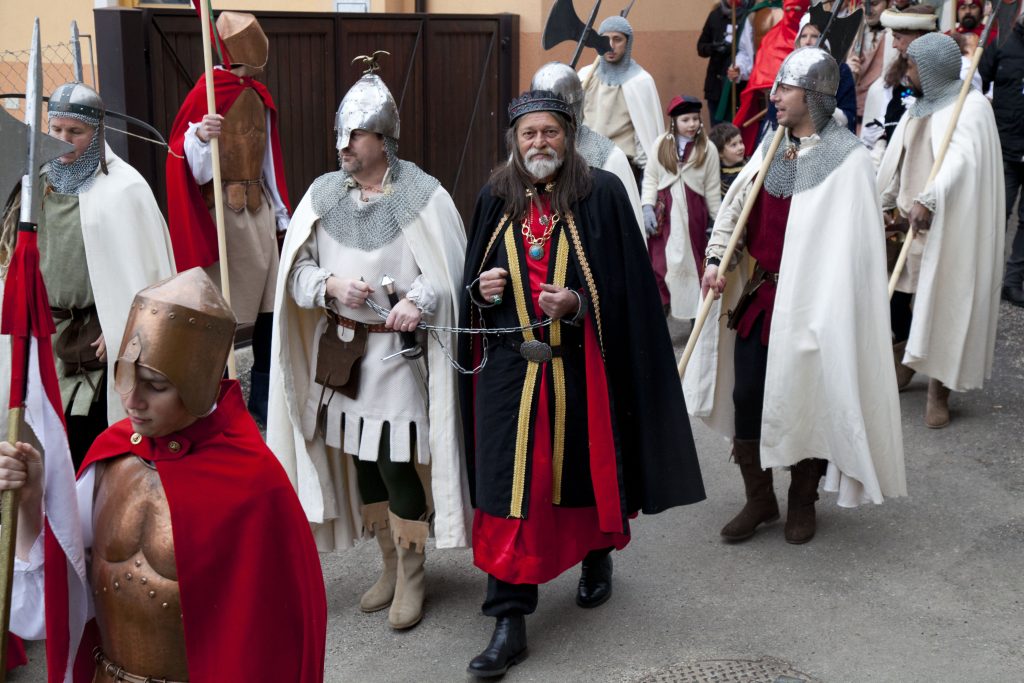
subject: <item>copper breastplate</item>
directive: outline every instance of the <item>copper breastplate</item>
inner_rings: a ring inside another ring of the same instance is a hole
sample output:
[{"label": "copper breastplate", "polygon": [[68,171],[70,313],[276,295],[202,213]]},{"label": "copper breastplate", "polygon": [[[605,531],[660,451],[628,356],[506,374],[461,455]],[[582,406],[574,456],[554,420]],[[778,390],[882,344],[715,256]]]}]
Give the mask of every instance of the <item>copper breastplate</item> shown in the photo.
[{"label": "copper breastplate", "polygon": [[266,112],[260,96],[252,88],[246,88],[237,99],[227,113],[224,119],[219,143],[222,180],[226,182],[259,180],[262,175],[262,168],[266,146]]},{"label": "copper breastplate", "polygon": [[[92,549],[91,580],[103,650],[108,658],[133,674],[181,681],[189,680],[169,506],[158,473],[133,456],[126,456],[108,462],[99,480],[93,514],[94,540]],[[106,681],[105,675],[98,672],[95,681]]]}]

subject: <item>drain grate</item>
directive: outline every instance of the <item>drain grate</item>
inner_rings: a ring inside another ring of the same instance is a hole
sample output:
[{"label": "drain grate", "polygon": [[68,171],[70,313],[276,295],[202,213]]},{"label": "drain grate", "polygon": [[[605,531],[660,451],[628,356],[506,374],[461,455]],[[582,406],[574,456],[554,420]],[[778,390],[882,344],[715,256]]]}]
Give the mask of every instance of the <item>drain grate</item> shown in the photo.
[{"label": "drain grate", "polygon": [[634,683],[817,683],[813,678],[796,670],[787,662],[771,657],[763,657],[756,660],[707,660],[675,664],[666,668],[648,673],[634,681]]}]

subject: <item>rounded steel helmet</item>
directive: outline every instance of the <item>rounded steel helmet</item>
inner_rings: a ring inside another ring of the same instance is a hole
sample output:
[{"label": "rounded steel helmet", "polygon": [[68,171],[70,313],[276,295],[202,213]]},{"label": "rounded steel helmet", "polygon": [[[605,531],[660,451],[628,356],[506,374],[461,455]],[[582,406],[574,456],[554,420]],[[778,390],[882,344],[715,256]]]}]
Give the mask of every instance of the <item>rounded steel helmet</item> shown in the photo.
[{"label": "rounded steel helmet", "polygon": [[365,73],[344,96],[337,111],[335,125],[337,136],[336,148],[340,150],[347,147],[352,131],[357,129],[377,133],[397,141],[400,133],[400,122],[397,104],[390,91],[379,76],[374,73]]},{"label": "rounded steel helmet", "polygon": [[837,94],[839,82],[839,67],[835,59],[826,50],[809,46],[794,50],[783,62],[776,77],[770,94],[774,94],[779,84],[786,84],[833,97]]},{"label": "rounded steel helmet", "polygon": [[531,83],[530,90],[545,90],[553,92],[560,96],[570,105],[578,122],[582,121],[584,102],[584,92],[578,75],[571,67],[561,62],[553,61],[542,66],[535,74]]},{"label": "rounded steel helmet", "polygon": [[48,101],[48,118],[67,117],[76,119],[97,127],[102,123],[105,113],[105,106],[98,93],[92,88],[80,82],[72,82],[61,85],[54,90]]}]

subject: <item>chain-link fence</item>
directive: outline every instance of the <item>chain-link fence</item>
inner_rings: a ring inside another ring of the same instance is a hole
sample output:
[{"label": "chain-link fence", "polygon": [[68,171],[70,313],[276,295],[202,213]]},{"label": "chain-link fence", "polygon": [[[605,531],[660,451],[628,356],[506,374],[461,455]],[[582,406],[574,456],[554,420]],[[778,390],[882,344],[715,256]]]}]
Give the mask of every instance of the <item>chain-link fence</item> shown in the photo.
[{"label": "chain-link fence", "polygon": [[[51,44],[41,46],[41,58],[43,70],[43,82],[42,95],[47,96],[61,84],[77,80],[75,64],[76,51],[82,55],[83,70],[81,82],[96,88],[95,60],[92,35],[82,34],[77,42],[71,39],[67,42]],[[25,93],[30,53],[30,49],[16,51],[0,50],[0,105],[16,118],[22,118],[24,110],[24,99],[20,96]]]}]

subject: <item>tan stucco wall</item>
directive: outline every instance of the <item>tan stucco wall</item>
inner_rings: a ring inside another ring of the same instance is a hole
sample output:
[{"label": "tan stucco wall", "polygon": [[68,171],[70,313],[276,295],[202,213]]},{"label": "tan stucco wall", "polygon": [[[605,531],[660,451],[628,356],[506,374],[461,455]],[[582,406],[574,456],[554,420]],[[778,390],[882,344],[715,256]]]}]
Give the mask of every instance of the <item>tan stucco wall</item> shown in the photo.
[{"label": "tan stucco wall", "polygon": [[[715,0],[638,0],[629,17],[636,33],[634,58],[654,76],[663,103],[682,92],[702,98],[702,87],[706,62],[696,56],[696,41],[703,23]],[[429,13],[488,14],[508,12],[520,15],[520,89],[527,88],[532,75],[540,65],[552,60],[569,61],[575,46],[565,43],[548,52],[542,50],[540,40],[544,24],[554,0],[426,0]],[[16,0],[0,0],[4,4],[3,20],[0,24],[0,50],[25,50],[30,44],[33,17],[40,16],[42,44],[68,42],[70,19],[77,19],[81,33],[93,35],[93,0],[62,0],[55,2],[22,3]],[[214,10],[232,9],[294,11],[333,11],[334,0],[213,0]],[[371,0],[371,11],[413,12],[415,0]],[[620,11],[628,0],[604,0],[596,23]],[[585,22],[592,6],[591,0],[574,0],[577,13]],[[580,66],[593,61],[596,53],[589,49],[584,51]],[[131,0],[116,0],[123,6],[138,5]]]}]

